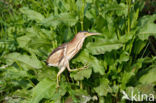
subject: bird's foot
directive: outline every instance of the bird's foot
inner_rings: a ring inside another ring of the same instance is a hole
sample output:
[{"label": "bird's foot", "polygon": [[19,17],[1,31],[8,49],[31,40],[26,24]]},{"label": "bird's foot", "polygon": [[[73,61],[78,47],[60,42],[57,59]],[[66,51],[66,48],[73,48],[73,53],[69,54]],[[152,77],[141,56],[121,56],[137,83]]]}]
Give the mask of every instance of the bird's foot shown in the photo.
[{"label": "bird's foot", "polygon": [[60,88],[60,85],[58,84],[57,83],[56,88]]},{"label": "bird's foot", "polygon": [[56,94],[59,90],[60,86],[58,85],[56,85]]},{"label": "bird's foot", "polygon": [[59,84],[58,86],[57,84],[56,88],[60,88]]},{"label": "bird's foot", "polygon": [[59,88],[60,87],[59,83],[60,79],[60,76],[57,76],[56,88]]},{"label": "bird's foot", "polygon": [[84,67],[73,69],[69,69],[68,68],[69,72],[74,72],[86,69],[89,67],[87,66],[82,66]]},{"label": "bird's foot", "polygon": [[84,70],[88,68],[88,66],[86,65],[82,67],[77,69],[78,70]]},{"label": "bird's foot", "polygon": [[83,70],[88,68],[88,65],[86,65],[81,68],[79,69]]}]

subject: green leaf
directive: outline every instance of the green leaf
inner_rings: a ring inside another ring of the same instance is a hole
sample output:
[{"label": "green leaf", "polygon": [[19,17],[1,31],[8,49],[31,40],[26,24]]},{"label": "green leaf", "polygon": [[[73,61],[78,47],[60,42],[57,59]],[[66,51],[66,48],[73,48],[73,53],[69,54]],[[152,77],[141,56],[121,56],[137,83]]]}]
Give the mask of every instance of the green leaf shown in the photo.
[{"label": "green leaf", "polygon": [[[135,99],[131,97],[133,97],[133,95],[137,95],[135,96],[137,101],[140,101],[137,99],[141,99],[139,98],[138,97],[138,93],[140,93],[139,89],[134,87],[130,87],[132,86],[128,87],[127,86],[125,93],[126,91],[126,93],[129,98],[129,99],[133,100],[131,99]],[[123,93],[122,92],[122,94],[123,94]]]},{"label": "green leaf", "polygon": [[47,79],[44,79],[37,84],[38,85],[34,87],[32,93],[32,98],[30,103],[40,103],[38,102],[44,98],[48,98],[46,99],[51,98],[53,98],[51,97],[55,94],[56,86],[56,82],[46,78]]},{"label": "green leaf", "polygon": [[[28,103],[28,98],[29,99],[31,95],[31,91],[26,89],[20,89],[16,90],[13,94],[13,95],[18,97],[21,98],[21,102],[18,103],[27,103]],[[27,98],[27,99],[23,99],[23,97],[26,98]],[[24,100],[25,102],[23,102]],[[15,103],[15,102],[14,101],[14,103]],[[26,102],[26,101],[27,101],[27,102]]]},{"label": "green leaf", "polygon": [[143,41],[139,39],[135,41],[133,45],[133,49],[134,47],[133,52],[138,55],[144,48],[146,46],[147,42],[145,41]]},{"label": "green leaf", "polygon": [[[64,96],[66,93],[66,89],[67,85],[70,85],[65,82],[64,81],[62,86],[61,84],[59,90],[56,89],[57,88],[52,88],[55,89],[55,92],[54,94],[51,94],[51,98],[49,98],[55,101],[55,103],[61,103],[61,99],[63,95]],[[55,82],[56,84],[56,81]]]},{"label": "green leaf", "polygon": [[139,9],[137,9],[135,13],[134,11],[133,14],[131,16],[132,19],[131,24],[131,28],[134,28],[136,26],[138,17],[139,15]]},{"label": "green leaf", "polygon": [[46,26],[51,26],[55,27],[61,24],[62,23],[63,23],[69,26],[72,26],[76,24],[78,20],[78,18],[74,16],[69,13],[62,13],[58,15],[52,15],[44,20],[43,22],[42,20],[42,24]]},{"label": "green leaf", "polygon": [[[114,7],[115,9],[116,7],[116,12],[118,16],[123,16],[121,15],[127,16],[128,14],[128,5],[123,4],[125,3],[120,3],[120,4],[116,6],[115,4]],[[110,8],[111,8],[111,7],[110,6]]]},{"label": "green leaf", "polygon": [[19,47],[23,47],[22,48],[27,46],[27,45],[31,40],[32,35],[25,35],[20,37],[19,38],[18,36],[17,41],[19,45]]},{"label": "green leaf", "polygon": [[136,63],[135,63],[129,68],[135,73],[137,73],[140,68],[141,70],[144,60],[146,60],[146,58],[140,58],[138,59],[137,59]]},{"label": "green leaf", "polygon": [[21,12],[26,15],[29,19],[30,20],[34,20],[38,22],[42,22],[40,21],[44,20],[44,16],[38,12],[30,9],[26,7],[24,7],[20,9],[20,13]]},{"label": "green leaf", "polygon": [[139,82],[143,84],[149,84],[155,82],[156,82],[156,65],[152,65],[148,68],[146,69],[151,69],[139,79]]},{"label": "green leaf", "polygon": [[124,45],[120,42],[112,41],[105,41],[101,42],[103,41],[99,41],[92,43],[88,43],[87,45],[87,49],[90,50],[88,51],[94,55],[105,54],[107,52],[111,52],[112,50],[116,50],[122,47]]},{"label": "green leaf", "polygon": [[96,73],[100,73],[102,76],[104,73],[104,68],[101,63],[96,57],[89,55],[88,51],[86,49],[82,51],[81,52],[78,57],[73,60],[73,63],[80,62],[84,64],[88,64],[89,67],[92,67],[94,72]]},{"label": "green leaf", "polygon": [[8,75],[4,78],[9,80],[10,78],[15,80],[19,80],[19,78],[25,77],[29,77],[28,73],[26,72],[28,71],[20,70],[19,69],[14,67],[13,65],[12,67],[10,67],[6,68],[7,72],[6,70],[5,74]]},{"label": "green leaf", "polygon": [[109,4],[110,3],[106,4],[106,6],[104,8],[104,12],[116,11],[116,13],[118,16],[122,16],[123,15],[127,16],[128,12],[128,6],[123,3],[117,4],[118,3],[113,3]]},{"label": "green leaf", "polygon": [[124,52],[119,56],[121,57],[117,60],[119,63],[126,62],[129,60],[129,56],[128,52]]},{"label": "green leaf", "polygon": [[154,88],[155,84],[154,83],[152,84],[140,84],[135,87],[136,88],[140,90],[141,92],[141,93],[149,95],[150,94],[154,94],[155,98],[156,96],[156,92],[153,91],[155,91]]},{"label": "green leaf", "polygon": [[121,36],[119,41],[122,43],[126,43],[131,40],[132,40],[134,33],[134,31],[131,31],[130,34]]},{"label": "green leaf", "polygon": [[42,68],[42,64],[41,63],[37,58],[35,54],[33,54],[30,56],[29,56],[25,54],[22,55],[22,54],[16,52],[8,54],[5,58],[6,58],[8,62],[6,63],[11,64],[14,62],[18,61],[26,64],[34,68],[38,68],[36,69]]},{"label": "green leaf", "polygon": [[89,19],[94,19],[92,18],[96,17],[96,10],[92,8],[90,10],[86,10],[85,16]]},{"label": "green leaf", "polygon": [[78,72],[75,72],[74,74],[74,72],[69,75],[76,80],[83,80],[84,78],[88,78],[87,79],[91,76],[92,70],[90,69],[85,69]]},{"label": "green leaf", "polygon": [[[151,84],[147,85],[139,85],[135,87],[133,87],[131,86],[126,88],[126,94],[128,95],[129,99],[138,101],[142,101],[142,99],[146,101],[146,96],[144,97],[141,96],[143,95],[144,96],[145,93],[147,96],[147,101],[149,96],[151,98],[152,97],[153,99],[153,95],[155,99],[156,93],[154,91],[153,85],[154,87],[153,83],[151,86]],[[133,98],[135,95],[135,99]]]},{"label": "green leaf", "polygon": [[112,90],[109,85],[109,80],[105,78],[102,78],[100,81],[100,85],[99,86],[94,88],[94,89],[99,96],[107,96],[107,94],[112,92]]},{"label": "green leaf", "polygon": [[123,76],[122,77],[122,82],[121,87],[123,90],[126,86],[126,85],[129,81],[132,76],[134,76],[134,72],[124,72]]},{"label": "green leaf", "polygon": [[145,16],[140,19],[139,28],[139,33],[137,34],[140,39],[143,40],[147,40],[150,35],[152,35],[156,36],[156,31],[155,27],[156,29],[156,24],[154,22],[156,19],[156,14],[155,14],[151,16],[147,15],[149,16]]}]

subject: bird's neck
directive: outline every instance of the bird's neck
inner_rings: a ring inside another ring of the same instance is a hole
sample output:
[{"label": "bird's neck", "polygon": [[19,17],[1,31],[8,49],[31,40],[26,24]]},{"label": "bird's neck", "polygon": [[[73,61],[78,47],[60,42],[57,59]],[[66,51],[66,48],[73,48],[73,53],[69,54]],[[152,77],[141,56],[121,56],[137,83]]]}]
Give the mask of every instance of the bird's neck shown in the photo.
[{"label": "bird's neck", "polygon": [[84,40],[85,40],[85,38],[81,38],[81,39],[74,38],[73,40],[68,43],[67,47],[67,51],[68,57],[67,57],[69,61],[72,57],[73,59],[73,56],[77,54],[80,49],[82,48]]},{"label": "bird's neck", "polygon": [[70,43],[73,47],[76,46],[74,47],[81,46],[82,46],[85,39],[86,38],[79,38],[81,39],[73,38],[70,42]]}]

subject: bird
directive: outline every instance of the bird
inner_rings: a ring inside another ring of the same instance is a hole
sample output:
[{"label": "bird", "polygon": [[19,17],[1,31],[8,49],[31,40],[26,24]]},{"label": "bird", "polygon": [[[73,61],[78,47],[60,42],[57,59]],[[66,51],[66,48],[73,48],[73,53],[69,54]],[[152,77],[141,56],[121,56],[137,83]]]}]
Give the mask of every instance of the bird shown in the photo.
[{"label": "bird", "polygon": [[50,66],[57,67],[59,68],[59,72],[57,74],[57,87],[59,87],[59,78],[61,74],[62,72],[63,74],[63,71],[67,68],[68,71],[71,72],[79,70],[80,69],[71,69],[69,63],[70,60],[79,52],[83,45],[85,38],[89,36],[96,35],[100,35],[100,33],[96,33],[84,31],[80,32],[78,32],[72,40],[68,42],[63,44],[52,51],[52,52],[48,57],[46,61],[47,65]]}]

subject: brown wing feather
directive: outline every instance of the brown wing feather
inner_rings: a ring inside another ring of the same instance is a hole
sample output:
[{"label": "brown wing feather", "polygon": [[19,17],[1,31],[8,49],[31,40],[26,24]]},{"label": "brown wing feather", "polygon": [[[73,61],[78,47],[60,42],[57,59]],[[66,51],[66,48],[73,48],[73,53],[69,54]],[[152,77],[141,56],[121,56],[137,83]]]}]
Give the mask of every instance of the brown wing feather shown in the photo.
[{"label": "brown wing feather", "polygon": [[53,51],[49,56],[47,60],[47,64],[50,66],[58,66],[60,62],[64,55],[64,50],[66,43],[64,44],[53,50]]}]

